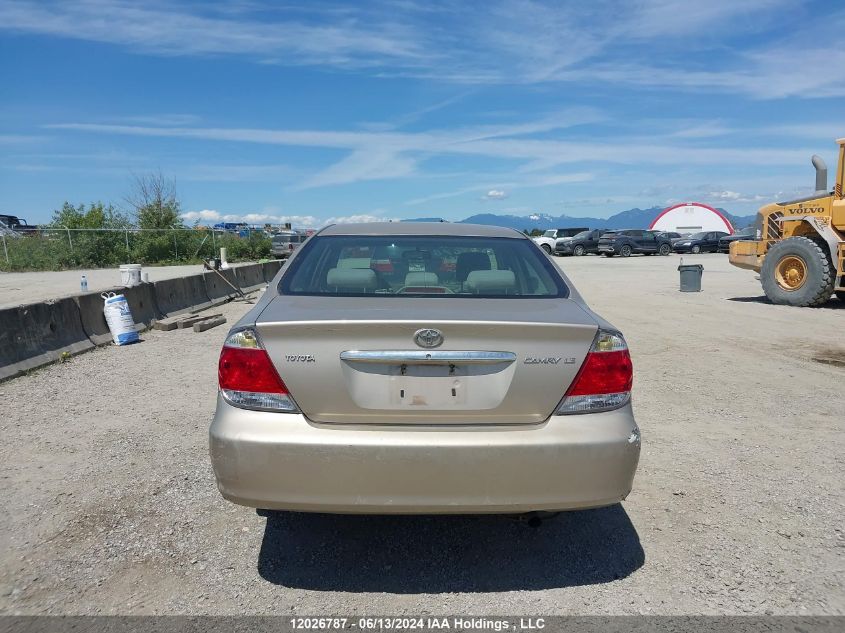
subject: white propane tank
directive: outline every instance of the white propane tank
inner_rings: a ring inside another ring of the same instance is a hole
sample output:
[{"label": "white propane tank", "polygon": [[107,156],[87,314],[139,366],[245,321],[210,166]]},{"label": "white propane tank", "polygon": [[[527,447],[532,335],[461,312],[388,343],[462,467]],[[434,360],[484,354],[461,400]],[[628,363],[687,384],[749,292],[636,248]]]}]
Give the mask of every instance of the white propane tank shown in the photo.
[{"label": "white propane tank", "polygon": [[100,294],[104,300],[104,315],[114,342],[117,345],[124,345],[139,342],[140,338],[138,333],[135,329],[135,324],[127,301],[124,295],[111,292]]}]

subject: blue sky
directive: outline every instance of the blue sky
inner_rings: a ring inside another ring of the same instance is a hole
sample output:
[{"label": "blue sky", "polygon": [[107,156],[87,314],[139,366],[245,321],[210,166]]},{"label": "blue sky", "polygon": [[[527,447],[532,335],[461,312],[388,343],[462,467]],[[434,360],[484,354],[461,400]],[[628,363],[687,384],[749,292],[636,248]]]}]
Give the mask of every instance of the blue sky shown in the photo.
[{"label": "blue sky", "polygon": [[836,158],[835,138],[845,136],[845,2],[797,0],[642,0],[638,2],[532,2],[516,0],[481,2],[397,1],[346,3],[236,1],[227,3],[99,0],[67,2],[0,0],[0,210],[43,223],[63,201],[122,203],[134,175],[157,171],[174,178],[188,220],[246,219],[316,226],[335,220],[437,216],[455,220],[481,212],[605,216],[621,210],[694,200],[720,206],[737,215],[751,212],[766,201],[802,194],[812,189],[811,153],[820,153],[831,166]]}]

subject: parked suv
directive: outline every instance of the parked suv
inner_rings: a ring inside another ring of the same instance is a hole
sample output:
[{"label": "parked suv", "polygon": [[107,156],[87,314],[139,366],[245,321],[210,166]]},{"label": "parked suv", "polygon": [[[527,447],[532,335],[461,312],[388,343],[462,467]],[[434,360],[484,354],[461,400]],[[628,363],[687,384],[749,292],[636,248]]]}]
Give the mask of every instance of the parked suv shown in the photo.
[{"label": "parked suv", "polygon": [[727,232],[717,231],[710,231],[696,233],[684,239],[674,242],[673,249],[679,253],[686,253],[717,252],[720,239],[729,235]]},{"label": "parked suv", "polygon": [[756,227],[751,227],[745,228],[731,235],[726,235],[718,240],[718,252],[729,253],[730,244],[734,241],[745,240],[758,240]]},{"label": "parked suv", "polygon": [[553,253],[555,249],[556,241],[561,238],[570,237],[590,229],[586,228],[567,228],[549,229],[541,236],[532,239],[549,254]]},{"label": "parked suv", "polygon": [[605,233],[600,239],[598,245],[598,252],[610,257],[617,255],[625,257],[638,253],[649,255],[657,253],[666,256],[672,252],[671,240],[662,233],[648,230],[636,230],[630,229]]},{"label": "parked suv", "polygon": [[601,236],[608,232],[606,229],[596,229],[581,232],[571,237],[559,239],[555,242],[555,255],[568,255],[581,256],[590,253],[598,253],[598,243]]},{"label": "parked suv", "polygon": [[271,254],[278,259],[287,259],[295,250],[299,245],[308,238],[305,234],[294,231],[290,231],[273,235],[271,241]]},{"label": "parked suv", "polygon": [[682,241],[688,237],[688,235],[684,235],[677,232],[663,232],[662,235],[670,239],[670,240],[673,245],[678,241]]}]

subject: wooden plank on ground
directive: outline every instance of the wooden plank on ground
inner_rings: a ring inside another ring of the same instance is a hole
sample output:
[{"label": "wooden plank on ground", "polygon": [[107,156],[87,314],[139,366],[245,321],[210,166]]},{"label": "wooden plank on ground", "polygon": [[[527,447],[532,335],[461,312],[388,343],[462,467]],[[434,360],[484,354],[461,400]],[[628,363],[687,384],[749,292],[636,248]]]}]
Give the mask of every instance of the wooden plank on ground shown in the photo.
[{"label": "wooden plank on ground", "polygon": [[226,322],[226,317],[219,316],[210,319],[201,321],[194,324],[193,327],[193,332],[202,332],[222,324]]},{"label": "wooden plank on ground", "polygon": [[177,317],[172,317],[156,321],[153,325],[153,329],[165,331],[169,331],[177,329],[179,321],[184,317],[179,316]]},{"label": "wooden plank on ground", "polygon": [[186,328],[191,326],[198,322],[222,316],[222,314],[218,313],[216,314],[211,314],[205,315],[197,314],[185,317],[177,323],[177,327],[180,329]]}]

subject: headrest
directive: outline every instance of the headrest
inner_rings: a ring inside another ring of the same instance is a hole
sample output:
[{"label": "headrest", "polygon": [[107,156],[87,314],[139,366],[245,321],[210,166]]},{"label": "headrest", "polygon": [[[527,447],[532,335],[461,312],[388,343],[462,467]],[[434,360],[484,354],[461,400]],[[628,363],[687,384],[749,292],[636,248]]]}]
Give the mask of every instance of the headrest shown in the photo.
[{"label": "headrest", "polygon": [[333,268],[328,271],[327,276],[327,286],[353,290],[374,290],[377,286],[377,279],[375,271],[368,268]]},{"label": "headrest", "polygon": [[473,251],[459,253],[456,260],[456,276],[458,281],[465,281],[469,272],[476,270],[491,270],[490,256],[485,252]]},{"label": "headrest", "polygon": [[475,270],[469,273],[466,282],[466,287],[471,290],[483,294],[492,291],[507,291],[515,289],[516,285],[515,276],[512,270]]},{"label": "headrest", "polygon": [[439,284],[439,280],[437,274],[432,272],[410,272],[406,274],[404,286],[435,286]]}]

